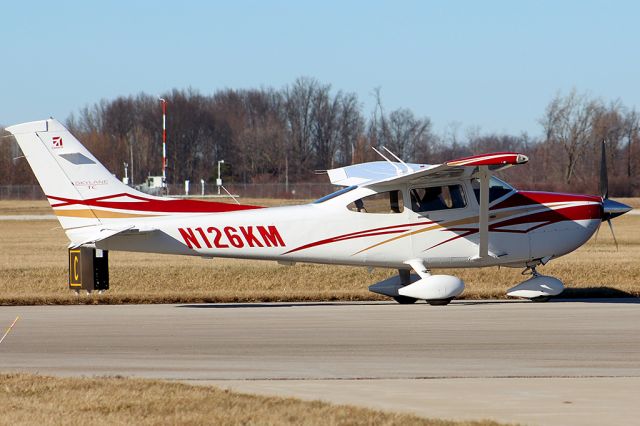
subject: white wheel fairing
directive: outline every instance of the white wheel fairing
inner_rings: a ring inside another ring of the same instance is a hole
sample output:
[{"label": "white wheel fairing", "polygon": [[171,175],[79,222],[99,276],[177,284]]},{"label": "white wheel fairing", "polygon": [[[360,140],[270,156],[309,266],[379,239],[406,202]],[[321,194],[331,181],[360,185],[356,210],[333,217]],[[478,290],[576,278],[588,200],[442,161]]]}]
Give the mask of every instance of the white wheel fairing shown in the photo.
[{"label": "white wheel fairing", "polygon": [[507,295],[513,297],[517,297],[531,299],[542,297],[556,296],[560,294],[564,291],[564,286],[561,281],[554,277],[541,275],[537,275],[515,286],[507,291]]},{"label": "white wheel fairing", "polygon": [[401,288],[397,291],[400,295],[426,300],[438,300],[454,298],[460,295],[464,290],[464,283],[460,278],[448,275],[431,275],[416,282]]}]

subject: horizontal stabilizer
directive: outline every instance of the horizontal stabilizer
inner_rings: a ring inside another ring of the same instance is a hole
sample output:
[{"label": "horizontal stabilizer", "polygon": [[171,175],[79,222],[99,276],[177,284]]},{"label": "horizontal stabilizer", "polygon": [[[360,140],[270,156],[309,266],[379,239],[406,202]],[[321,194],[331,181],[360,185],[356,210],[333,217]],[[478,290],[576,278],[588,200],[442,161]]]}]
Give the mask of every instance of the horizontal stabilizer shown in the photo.
[{"label": "horizontal stabilizer", "polygon": [[[384,280],[370,286],[369,287],[369,291],[379,294],[386,295],[386,296],[395,297],[399,296],[398,289],[404,286],[407,283],[403,283],[400,275],[396,275]],[[413,283],[419,280],[421,278],[416,274],[409,274],[409,283]]]},{"label": "horizontal stabilizer", "polygon": [[117,228],[116,229],[110,228],[103,228],[89,234],[83,233],[81,240],[70,243],[68,248],[76,248],[88,244],[94,244],[97,242],[105,240],[116,235],[123,235],[130,234],[139,235],[144,233],[148,233],[156,231],[156,229],[148,228],[150,229],[141,229],[134,226],[127,226],[129,227]]}]

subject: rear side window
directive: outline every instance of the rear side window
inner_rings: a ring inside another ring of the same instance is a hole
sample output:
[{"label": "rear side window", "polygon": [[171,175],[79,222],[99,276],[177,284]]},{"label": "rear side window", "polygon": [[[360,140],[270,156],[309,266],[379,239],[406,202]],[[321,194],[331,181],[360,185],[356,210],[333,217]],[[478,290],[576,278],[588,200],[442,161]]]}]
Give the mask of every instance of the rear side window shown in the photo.
[{"label": "rear side window", "polygon": [[370,195],[357,200],[349,204],[347,208],[352,211],[363,213],[375,213],[379,214],[384,213],[401,213],[404,209],[402,194],[399,190],[394,190]]},{"label": "rear side window", "polygon": [[461,185],[447,185],[445,186],[439,186],[419,188],[414,188],[410,190],[412,209],[415,212],[421,212],[462,208],[466,206],[466,200],[463,189]]}]

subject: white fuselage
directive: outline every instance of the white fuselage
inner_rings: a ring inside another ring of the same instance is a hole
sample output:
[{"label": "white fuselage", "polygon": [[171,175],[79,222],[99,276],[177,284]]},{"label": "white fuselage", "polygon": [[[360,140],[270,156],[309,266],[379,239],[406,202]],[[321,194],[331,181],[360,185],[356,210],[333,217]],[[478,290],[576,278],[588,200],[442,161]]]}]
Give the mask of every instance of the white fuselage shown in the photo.
[{"label": "white fuselage", "polygon": [[[219,213],[181,215],[169,217],[145,218],[141,226],[153,227],[154,232],[116,236],[95,245],[100,249],[236,258],[271,260],[286,262],[307,262],[399,268],[405,268],[408,259],[421,259],[431,268],[503,265],[522,266],[535,259],[560,256],[580,247],[595,231],[601,220],[594,218],[556,221],[534,229],[540,222],[523,221],[515,224],[508,224],[520,217],[531,217],[542,212],[557,211],[555,206],[574,202],[576,209],[583,205],[598,204],[594,201],[571,200],[560,203],[519,205],[490,211],[489,251],[491,256],[478,259],[478,201],[472,196],[467,196],[466,206],[462,208],[417,213],[412,211],[408,196],[409,185],[394,189],[402,191],[405,208],[399,213],[368,213],[349,210],[347,206],[355,200],[377,191],[367,188],[359,188],[323,202],[301,205]],[[473,194],[469,181],[458,181],[457,184],[468,185],[465,189],[467,194]],[[515,195],[515,192],[494,201],[490,206],[496,206],[503,200]]]}]

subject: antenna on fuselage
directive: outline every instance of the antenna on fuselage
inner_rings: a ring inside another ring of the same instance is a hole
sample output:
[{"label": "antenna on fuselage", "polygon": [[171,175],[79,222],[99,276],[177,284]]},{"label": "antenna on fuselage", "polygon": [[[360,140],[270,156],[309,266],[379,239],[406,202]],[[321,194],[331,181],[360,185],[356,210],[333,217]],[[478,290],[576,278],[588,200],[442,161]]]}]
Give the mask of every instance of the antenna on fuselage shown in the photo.
[{"label": "antenna on fuselage", "polygon": [[413,169],[412,169],[401,159],[394,153],[385,146],[381,147],[388,152],[390,154],[402,164],[407,168],[407,173],[409,173],[413,172]]},{"label": "antenna on fuselage", "polygon": [[372,145],[372,149],[379,155],[393,166],[396,171],[397,176],[402,174],[402,170],[393,162],[391,161],[377,149],[373,146]]}]

